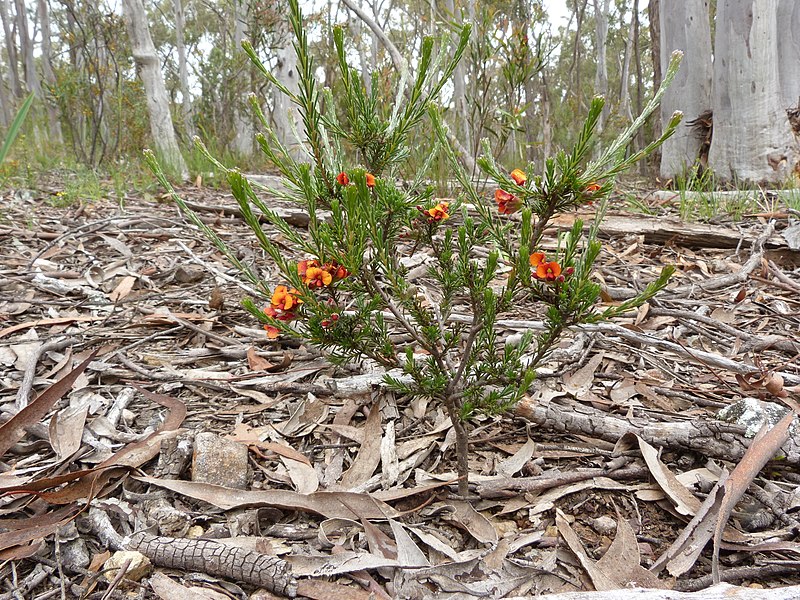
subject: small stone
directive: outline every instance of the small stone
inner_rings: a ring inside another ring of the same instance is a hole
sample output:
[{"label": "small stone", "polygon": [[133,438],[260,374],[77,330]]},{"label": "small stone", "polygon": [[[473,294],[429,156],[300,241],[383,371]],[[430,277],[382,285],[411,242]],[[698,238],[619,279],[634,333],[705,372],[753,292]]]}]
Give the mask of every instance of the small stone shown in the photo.
[{"label": "small stone", "polygon": [[78,538],[62,544],[60,549],[62,565],[69,570],[74,571],[87,568],[89,566],[91,558],[85,542],[82,538]]},{"label": "small stone", "polygon": [[142,554],[136,551],[117,551],[104,563],[104,577],[109,581],[115,580],[123,564],[130,561],[123,577],[128,580],[138,582],[152,571],[152,565],[149,559]]},{"label": "small stone", "polygon": [[[745,437],[752,439],[765,424],[775,426],[790,410],[779,404],[763,401],[750,397],[746,397],[737,401],[718,412],[717,416],[719,420],[740,425],[746,427]],[[794,433],[794,423],[790,432]]]},{"label": "small stone", "polygon": [[187,264],[189,265],[182,265],[177,268],[174,277],[174,281],[181,283],[196,283],[202,280],[205,275],[205,270],[200,265]]},{"label": "small stone", "polygon": [[612,536],[616,530],[617,525],[615,520],[608,516],[602,516],[591,520],[591,526],[594,531],[603,536]]},{"label": "small stone", "polygon": [[204,528],[199,525],[193,525],[187,530],[186,537],[188,538],[195,539],[204,536],[205,532]]},{"label": "small stone", "polygon": [[237,442],[222,438],[210,432],[198,433],[195,439],[194,450],[192,462],[192,481],[218,485],[231,488],[246,489],[248,477],[248,450],[246,446]]}]

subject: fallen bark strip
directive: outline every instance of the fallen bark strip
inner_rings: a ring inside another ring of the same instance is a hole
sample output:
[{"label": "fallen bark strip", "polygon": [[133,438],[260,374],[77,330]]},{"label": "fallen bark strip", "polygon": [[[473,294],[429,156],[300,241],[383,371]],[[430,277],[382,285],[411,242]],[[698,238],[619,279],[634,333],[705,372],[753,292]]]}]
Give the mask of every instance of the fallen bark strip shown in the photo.
[{"label": "fallen bark strip", "polygon": [[[563,407],[554,403],[540,404],[527,396],[514,407],[513,414],[550,431],[586,435],[615,443],[627,432],[632,432],[652,445],[684,450],[691,449],[706,456],[735,462],[742,458],[751,441],[744,437],[745,427],[712,419],[698,419],[680,422],[652,422],[642,418],[619,418],[578,403]],[[800,449],[795,438],[791,437],[780,449],[784,456],[782,463],[800,466]]]},{"label": "fallen bark strip", "polygon": [[[795,586],[767,589],[762,589],[734,586],[723,583],[694,593],[680,592],[672,590],[648,589],[643,588],[623,589],[600,592],[574,592],[537,596],[537,600],[797,600],[800,596],[800,586]],[[530,600],[529,596],[524,597],[511,597],[507,600]]]},{"label": "fallen bark strip", "polygon": [[114,550],[135,550],[148,557],[155,566],[199,572],[261,587],[293,599],[297,596],[297,581],[288,562],[282,559],[211,540],[172,538],[147,534],[142,532],[123,537],[117,533],[104,511],[92,508],[89,517],[92,528],[102,543]]},{"label": "fallen bark strip", "polygon": [[[643,235],[645,244],[663,244],[668,243],[687,248],[707,248],[734,249],[742,245],[748,245],[756,240],[756,236],[718,225],[710,225],[699,223],[688,223],[676,218],[653,217],[629,215],[606,215],[598,230],[601,237],[619,237],[629,235]],[[577,217],[584,221],[584,229],[588,228],[594,221],[594,213],[560,215],[551,221],[552,225],[560,229],[566,229],[571,227]],[[789,246],[783,237],[771,232],[764,244],[771,249],[785,249]]]}]

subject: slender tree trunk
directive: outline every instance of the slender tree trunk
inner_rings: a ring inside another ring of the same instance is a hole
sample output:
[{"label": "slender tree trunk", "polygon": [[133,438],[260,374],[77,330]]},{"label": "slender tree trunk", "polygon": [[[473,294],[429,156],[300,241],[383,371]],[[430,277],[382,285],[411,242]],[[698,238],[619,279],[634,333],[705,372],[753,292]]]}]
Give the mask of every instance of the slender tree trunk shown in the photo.
[{"label": "slender tree trunk", "polygon": [[778,61],[782,100],[784,108],[797,107],[800,103],[800,3],[796,0],[779,0],[778,11],[778,26],[780,33],[778,40]]},{"label": "slender tree trunk", "polygon": [[185,18],[182,0],[173,0],[173,9],[175,22],[176,47],[178,62],[179,78],[182,101],[182,113],[185,131],[189,138],[196,136],[196,129],[194,123],[194,114],[192,97],[189,87],[188,70],[186,57],[185,38]]},{"label": "slender tree trunk", "polygon": [[[598,121],[598,132],[602,131],[610,111],[608,74],[607,65],[608,12],[609,13],[610,0],[593,0],[595,15],[595,31],[597,62],[595,76],[595,93],[603,96],[607,100],[600,118]],[[579,17],[578,24],[582,21]],[[580,26],[576,34],[580,32]]]},{"label": "slender tree trunk", "polygon": [[48,0],[38,0],[38,6],[39,22],[42,36],[41,49],[41,59],[43,79],[47,89],[45,100],[51,141],[59,145],[63,143],[62,129],[57,106],[53,98],[52,93],[57,83],[52,63],[51,35]]},{"label": "slender tree trunk", "polygon": [[[278,89],[274,89],[272,119],[276,135],[280,141],[296,161],[306,161],[310,159],[297,137],[303,132],[299,130],[300,119],[296,107]],[[277,64],[274,73],[276,78],[291,91],[295,92],[299,90],[299,77],[297,67],[297,57],[291,42],[291,37],[288,32],[284,31],[281,37],[282,41],[277,51]]]},{"label": "slender tree trunk", "polygon": [[[466,65],[463,58],[457,66],[453,74],[453,129],[465,148],[470,148],[472,147],[469,123],[469,114],[466,96]],[[457,9],[455,0],[445,0],[445,8],[447,12],[447,17],[451,22],[461,25],[463,21],[461,11]],[[527,23],[523,21],[523,26],[527,27]]]},{"label": "slender tree trunk", "polygon": [[[576,105],[579,112],[583,112],[583,103],[581,85],[580,69],[581,53],[581,37],[583,20],[588,0],[584,0],[578,5],[579,0],[576,0],[576,27],[574,44],[573,49],[572,63],[570,69],[569,87],[571,88],[573,77],[575,84],[574,94],[576,95]],[[565,95],[570,96],[570,88]]]},{"label": "slender tree trunk", "polygon": [[713,103],[714,133],[708,161],[716,176],[723,181],[782,184],[796,174],[800,152],[781,99],[781,87],[778,60],[778,40],[788,23],[778,24],[778,0],[719,0],[717,6]]},{"label": "slender tree trunk", "polygon": [[4,74],[0,71],[0,125],[5,128],[9,125],[11,118],[11,114],[12,104]]},{"label": "slender tree trunk", "polygon": [[9,9],[8,0],[0,0],[0,19],[2,23],[5,39],[6,54],[8,63],[9,83],[12,96],[20,99],[23,95],[21,83],[18,67],[18,53],[16,43],[16,37],[13,30],[13,26]]},{"label": "slender tree trunk", "polygon": [[620,80],[619,99],[620,97],[619,113],[625,116],[630,122],[634,119],[631,111],[630,90],[629,86],[630,80],[630,67],[633,49],[636,18],[635,17],[635,5],[631,15],[631,20],[625,47],[623,65]]},{"label": "slender tree trunk", "polygon": [[36,73],[32,39],[30,38],[28,24],[25,2],[24,0],[15,0],[17,35],[20,42],[20,54],[22,59],[24,76],[27,90],[34,93],[39,98],[41,98],[42,92],[39,79]]},{"label": "slender tree trunk", "polygon": [[[233,115],[234,133],[233,147],[240,156],[249,157],[253,155],[254,147],[254,124],[252,115],[247,103],[247,97],[250,92],[250,70],[239,60],[234,60],[234,64],[239,66],[234,80],[238,93],[234,99]],[[245,38],[245,27],[249,10],[249,0],[234,0],[234,9],[233,13],[234,21],[233,51],[234,57],[240,57],[242,52],[241,45]]]},{"label": "slender tree trunk", "polygon": [[[653,75],[653,89],[656,90],[660,86],[662,79],[660,51],[661,44],[660,27],[660,0],[649,0],[647,9],[648,13],[648,17],[650,38],[650,48],[652,61]],[[655,113],[650,119],[652,123],[653,139],[657,139],[662,134],[662,125],[659,113]],[[649,165],[653,165],[657,171],[660,167],[662,156],[661,146],[653,152],[653,153],[647,160]]]},{"label": "slender tree trunk", "polygon": [[156,149],[172,171],[184,179],[188,178],[188,171],[176,139],[167,93],[160,67],[160,61],[151,37],[142,0],[122,0],[123,12],[134,58],[145,90],[150,121],[151,132]]},{"label": "slender tree trunk", "polygon": [[552,140],[551,117],[551,100],[544,68],[541,73],[542,107],[542,137],[543,153],[544,157],[550,157],[552,154]]},{"label": "slender tree trunk", "polygon": [[663,144],[660,171],[661,177],[670,179],[682,174],[695,165],[703,141],[685,122],[696,118],[711,107],[712,67],[711,41],[708,0],[684,0],[660,14],[661,68],[663,72],[673,50],[682,50],[684,54],[683,63],[673,83],[664,96],[661,103],[662,124],[666,123],[677,109],[685,114],[684,122],[672,137]]},{"label": "slender tree trunk", "polygon": [[[636,94],[635,109],[637,115],[641,114],[643,107],[643,77],[640,44],[640,35],[639,0],[634,0],[633,8],[634,30],[633,55],[635,60],[636,78]],[[635,148],[639,150],[645,147],[643,128],[640,128],[637,132],[635,138]],[[639,172],[643,174],[645,167],[645,161],[639,161],[638,166]]]}]

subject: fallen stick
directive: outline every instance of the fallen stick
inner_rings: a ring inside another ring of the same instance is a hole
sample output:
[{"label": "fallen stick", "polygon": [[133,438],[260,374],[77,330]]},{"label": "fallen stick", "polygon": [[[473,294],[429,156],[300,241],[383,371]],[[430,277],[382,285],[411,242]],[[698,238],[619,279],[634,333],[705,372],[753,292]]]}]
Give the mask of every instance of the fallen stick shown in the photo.
[{"label": "fallen stick", "polygon": [[[537,600],[797,600],[800,596],[800,586],[795,586],[767,589],[762,589],[734,586],[724,583],[701,590],[695,593],[668,590],[637,588],[613,590],[601,592],[574,592],[537,596]],[[511,597],[506,600],[530,600],[529,596],[524,597]]]},{"label": "fallen stick", "polygon": [[175,538],[151,535],[141,532],[125,537],[119,535],[113,527],[106,513],[93,507],[88,516],[93,530],[104,545],[115,550],[131,550],[140,552],[156,566],[204,573],[243,583],[248,583],[291,598],[297,596],[297,581],[292,574],[290,564],[282,559],[211,540]]}]

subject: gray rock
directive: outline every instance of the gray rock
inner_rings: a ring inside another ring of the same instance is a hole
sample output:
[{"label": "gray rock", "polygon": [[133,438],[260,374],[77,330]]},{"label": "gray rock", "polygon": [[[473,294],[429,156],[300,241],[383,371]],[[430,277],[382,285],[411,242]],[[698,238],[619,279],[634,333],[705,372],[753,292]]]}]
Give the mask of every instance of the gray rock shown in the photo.
[{"label": "gray rock", "polygon": [[[774,426],[788,413],[789,409],[779,404],[763,401],[750,397],[746,397],[721,410],[716,416],[719,420],[740,425],[746,427],[745,437],[753,438],[765,423]],[[792,432],[794,435],[794,425],[792,425]]]},{"label": "gray rock", "polygon": [[220,437],[213,433],[204,432],[198,434],[195,438],[194,451],[192,461],[192,481],[219,485],[232,488],[246,489],[248,480],[248,450],[245,445]]}]

